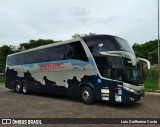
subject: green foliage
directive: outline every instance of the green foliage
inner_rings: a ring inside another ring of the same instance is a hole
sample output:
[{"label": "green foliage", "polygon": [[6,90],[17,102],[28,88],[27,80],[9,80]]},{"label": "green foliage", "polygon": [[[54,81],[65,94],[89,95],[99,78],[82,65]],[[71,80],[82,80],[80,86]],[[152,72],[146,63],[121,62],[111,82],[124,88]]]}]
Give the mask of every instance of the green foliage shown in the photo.
[{"label": "green foliage", "polygon": [[22,43],[20,44],[20,48],[19,49],[21,50],[34,48],[44,45],[51,44],[56,42],[60,42],[59,41],[49,40],[44,40],[41,39],[37,40],[30,40],[29,43]]},{"label": "green foliage", "polygon": [[158,79],[147,79],[144,81],[145,91],[152,92],[153,92],[158,89]]},{"label": "green foliage", "polygon": [[157,61],[158,57],[158,49],[156,49],[150,52],[149,53],[149,59],[153,65],[153,63],[158,63],[158,59]]},{"label": "green foliage", "polygon": [[142,71],[144,71],[143,75],[144,73],[143,78],[144,76],[144,81],[145,91],[149,91],[148,92],[152,91],[152,92],[158,89],[158,69],[149,69],[151,70],[146,69]]},{"label": "green foliage", "polygon": [[153,64],[154,64],[158,63],[157,59],[158,61],[158,41],[156,40],[152,41],[150,41],[143,44],[139,44],[135,43],[132,47],[135,52],[136,56],[139,57],[147,59]]},{"label": "green foliage", "polygon": [[158,69],[151,69],[147,70],[149,69],[144,69],[143,72],[143,78],[146,79],[158,79]]},{"label": "green foliage", "polygon": [[14,51],[11,46],[3,45],[4,46],[0,47],[0,73],[3,72],[4,72],[5,68],[5,64],[7,55],[10,54],[14,53]]},{"label": "green foliage", "polygon": [[77,38],[86,36],[95,35],[97,34],[95,33],[91,33],[91,32],[88,34],[83,34],[79,35],[81,34],[76,34],[72,35],[72,38]]},{"label": "green foliage", "polygon": [[15,52],[13,50],[10,46],[4,45],[1,47],[0,48],[0,54],[1,58],[6,58],[8,54],[11,54]]},{"label": "green foliage", "polygon": [[[0,75],[0,83],[2,83],[6,82],[5,81],[4,75]],[[1,85],[2,84],[0,84],[0,85]]]}]

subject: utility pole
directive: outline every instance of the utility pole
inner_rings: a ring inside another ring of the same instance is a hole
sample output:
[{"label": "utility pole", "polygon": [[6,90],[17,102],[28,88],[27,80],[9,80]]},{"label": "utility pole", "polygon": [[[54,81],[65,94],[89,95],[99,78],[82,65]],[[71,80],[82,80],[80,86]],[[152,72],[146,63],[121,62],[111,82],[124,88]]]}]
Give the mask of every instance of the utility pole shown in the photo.
[{"label": "utility pole", "polygon": [[159,0],[157,0],[158,4],[158,87],[160,90],[160,50],[159,37]]}]

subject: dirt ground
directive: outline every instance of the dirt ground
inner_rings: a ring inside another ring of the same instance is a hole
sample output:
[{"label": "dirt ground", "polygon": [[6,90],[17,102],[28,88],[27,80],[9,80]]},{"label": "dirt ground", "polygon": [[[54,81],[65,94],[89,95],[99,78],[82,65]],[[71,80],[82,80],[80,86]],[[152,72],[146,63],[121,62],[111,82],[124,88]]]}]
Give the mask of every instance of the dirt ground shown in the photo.
[{"label": "dirt ground", "polygon": [[[86,105],[76,98],[72,98],[59,96],[50,95],[34,94],[25,95],[16,93],[14,91],[4,88],[4,85],[0,85],[0,118],[160,118],[160,95],[156,94],[147,94],[142,101],[139,102],[131,105],[119,105],[106,102],[99,101],[94,103],[93,105]],[[105,125],[92,125],[95,126],[107,126]],[[71,126],[69,125],[62,125],[62,124],[58,126]],[[76,125],[79,126],[85,126],[83,125]],[[142,126],[146,126],[144,123]],[[115,125],[110,125],[110,127],[111,127]],[[88,126],[93,126],[91,125],[85,125]],[[50,126],[54,126],[52,125],[47,125]]]}]

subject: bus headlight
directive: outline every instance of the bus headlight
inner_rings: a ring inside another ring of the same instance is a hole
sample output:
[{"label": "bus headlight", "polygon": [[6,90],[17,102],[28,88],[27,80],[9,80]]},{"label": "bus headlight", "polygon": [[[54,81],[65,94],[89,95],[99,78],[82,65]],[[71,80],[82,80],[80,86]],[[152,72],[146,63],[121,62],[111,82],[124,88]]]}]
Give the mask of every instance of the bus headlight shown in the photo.
[{"label": "bus headlight", "polygon": [[130,92],[135,93],[136,93],[136,91],[127,87],[123,87],[124,89]]},{"label": "bus headlight", "polygon": [[130,89],[130,92],[135,93],[136,93],[136,91],[132,89]]},{"label": "bus headlight", "polygon": [[123,86],[124,89],[128,91],[130,90],[130,88]]},{"label": "bus headlight", "polygon": [[144,93],[144,91],[143,90],[139,91],[137,91],[133,89],[128,88],[128,87],[123,86],[124,89],[137,95],[140,95]]}]

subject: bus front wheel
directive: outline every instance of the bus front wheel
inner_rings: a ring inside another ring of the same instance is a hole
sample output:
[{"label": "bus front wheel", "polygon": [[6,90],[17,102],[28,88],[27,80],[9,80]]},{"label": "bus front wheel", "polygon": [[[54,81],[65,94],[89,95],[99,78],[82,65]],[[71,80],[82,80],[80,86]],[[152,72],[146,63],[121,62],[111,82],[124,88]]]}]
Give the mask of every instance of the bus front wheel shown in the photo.
[{"label": "bus front wheel", "polygon": [[93,103],[94,101],[94,93],[91,87],[87,86],[84,86],[81,90],[81,101],[82,99],[83,103],[88,104],[88,105]]}]

